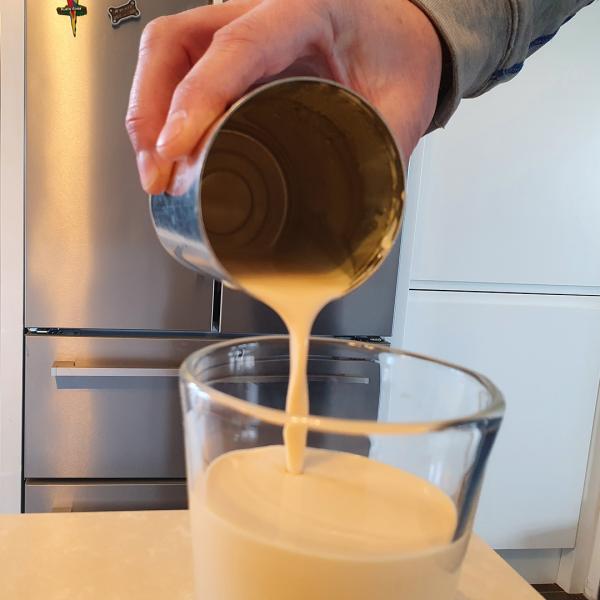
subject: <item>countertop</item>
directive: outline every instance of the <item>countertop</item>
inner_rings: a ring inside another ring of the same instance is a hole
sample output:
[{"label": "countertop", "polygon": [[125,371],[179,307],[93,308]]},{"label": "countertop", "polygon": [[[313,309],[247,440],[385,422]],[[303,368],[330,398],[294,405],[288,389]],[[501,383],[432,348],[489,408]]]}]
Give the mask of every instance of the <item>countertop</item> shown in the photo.
[{"label": "countertop", "polygon": [[[14,600],[159,600],[193,600],[191,564],[191,550],[187,511],[155,511],[145,512],[67,513],[0,516],[0,598]],[[541,600],[540,596],[513,570],[481,540],[474,536],[471,542],[462,574],[458,600]]]}]

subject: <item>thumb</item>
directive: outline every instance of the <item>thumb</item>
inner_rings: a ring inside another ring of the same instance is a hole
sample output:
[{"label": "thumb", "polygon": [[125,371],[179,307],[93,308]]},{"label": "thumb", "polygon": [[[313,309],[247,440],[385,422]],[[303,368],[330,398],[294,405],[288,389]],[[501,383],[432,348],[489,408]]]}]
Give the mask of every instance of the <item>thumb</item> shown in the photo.
[{"label": "thumb", "polygon": [[[175,161],[191,154],[211,124],[256,81],[281,72],[310,49],[331,43],[333,36],[329,22],[306,4],[267,1],[262,3],[216,32],[207,51],[180,83],[174,93],[166,122],[157,140],[157,151],[164,159]],[[293,30],[281,30],[284,23],[294,23]]]}]

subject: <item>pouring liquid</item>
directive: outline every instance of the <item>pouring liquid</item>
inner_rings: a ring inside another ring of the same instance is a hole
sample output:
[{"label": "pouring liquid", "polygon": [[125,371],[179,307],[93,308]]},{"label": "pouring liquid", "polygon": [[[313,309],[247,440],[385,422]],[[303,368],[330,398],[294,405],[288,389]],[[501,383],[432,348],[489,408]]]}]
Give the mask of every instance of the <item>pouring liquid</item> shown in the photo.
[{"label": "pouring liquid", "polygon": [[[285,409],[290,418],[283,432],[283,444],[226,452],[211,462],[198,478],[190,494],[197,600],[452,600],[466,540],[452,541],[458,518],[454,502],[436,486],[416,476],[362,456],[307,447],[307,429],[301,419],[309,414],[307,371],[310,332],[317,315],[326,304],[344,295],[392,242],[400,212],[389,214],[378,205],[352,207],[352,189],[345,193],[330,193],[328,203],[314,193],[301,195],[309,200],[298,205],[271,205],[267,215],[279,214],[285,225],[275,238],[260,234],[269,227],[244,229],[240,218],[240,233],[220,236],[232,224],[231,210],[225,211],[220,197],[215,197],[215,210],[204,212],[207,230],[213,232],[211,243],[222,264],[238,285],[277,312],[290,333],[290,373]],[[223,195],[231,206],[234,189]],[[277,204],[279,196],[270,197]]]},{"label": "pouring liquid", "polygon": [[[284,428],[284,445],[227,452],[213,461],[198,482],[191,496],[197,591],[198,600],[435,600],[452,600],[457,583],[458,571],[466,541],[451,542],[458,519],[454,502],[437,487],[414,475],[361,456],[306,447],[306,426],[293,421]],[[316,251],[295,261],[285,260],[285,267],[265,260],[226,264],[243,288],[270,306],[282,318],[290,333],[290,376],[285,408],[292,417],[309,415],[307,369],[310,330],[322,306],[344,294],[351,287],[352,271],[344,262],[340,266]]]},{"label": "pouring liquid", "polygon": [[[342,296],[351,286],[352,279],[348,269],[338,266],[334,266],[326,256],[315,252],[313,257],[305,255],[301,263],[295,267],[286,261],[286,270],[261,262],[249,265],[245,264],[244,269],[238,268],[238,280],[246,290],[273,309],[282,319],[290,334],[290,375],[286,400],[286,412],[293,417],[303,417],[309,415],[309,403],[307,379],[307,371],[310,333],[314,322],[321,309],[331,301]],[[286,467],[289,473],[300,474],[303,469],[303,459],[306,443],[306,428],[301,424],[292,422],[284,428],[284,440],[286,452]],[[314,271],[314,265],[320,265],[319,271]],[[306,268],[306,264],[313,265],[313,269]]]}]

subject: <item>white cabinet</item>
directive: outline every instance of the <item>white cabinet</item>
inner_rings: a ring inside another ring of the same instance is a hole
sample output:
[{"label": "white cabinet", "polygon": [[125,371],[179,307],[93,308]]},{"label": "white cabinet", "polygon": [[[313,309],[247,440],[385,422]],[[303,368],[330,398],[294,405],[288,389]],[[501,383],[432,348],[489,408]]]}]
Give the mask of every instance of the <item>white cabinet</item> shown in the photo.
[{"label": "white cabinet", "polygon": [[[393,344],[475,368],[491,378],[505,394],[508,405],[506,418],[491,459],[475,527],[496,548],[534,551],[524,553],[557,570],[559,549],[575,546],[600,376],[600,131],[600,3],[595,2],[562,28],[553,42],[529,59],[518,78],[475,100],[464,102],[446,129],[427,136],[413,159],[402,243],[397,305]],[[591,487],[583,501],[582,531],[594,527],[590,514],[597,512],[597,494]],[[577,538],[577,554],[560,573],[581,571],[585,552],[585,535]],[[597,462],[591,466],[590,481],[597,480]],[[405,289],[411,287],[407,304]]]},{"label": "white cabinet", "polygon": [[414,287],[448,289],[435,282],[463,282],[467,289],[485,289],[485,286],[469,286],[469,282],[495,284],[524,284],[594,288],[591,292],[600,294],[600,59],[600,4],[594,3],[562,28],[554,40],[527,61],[522,73],[514,80],[475,100],[464,101],[448,127],[427,137],[420,180],[414,252],[411,275]]},{"label": "white cabinet", "polygon": [[470,367],[490,377],[504,393],[508,406],[506,416],[489,464],[476,526],[479,533],[496,548],[573,548],[578,521],[600,374],[600,298],[490,293],[411,291],[409,298],[404,345],[406,349],[432,355]]}]

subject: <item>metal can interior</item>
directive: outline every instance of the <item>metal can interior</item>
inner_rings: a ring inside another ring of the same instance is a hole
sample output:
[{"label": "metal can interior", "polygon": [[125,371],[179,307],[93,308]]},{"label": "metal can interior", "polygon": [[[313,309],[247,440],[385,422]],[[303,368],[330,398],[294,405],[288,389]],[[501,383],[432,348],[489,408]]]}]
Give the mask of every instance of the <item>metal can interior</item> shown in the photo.
[{"label": "metal can interior", "polygon": [[[253,91],[232,106],[213,132],[204,151],[199,186],[200,223],[214,255],[235,285],[237,277],[249,262],[269,263],[279,270],[319,271],[334,265],[350,272],[351,290],[363,282],[381,263],[391,248],[399,229],[403,206],[405,177],[401,158],[392,136],[383,120],[367,102],[351,91],[337,84],[313,78],[294,78],[273,82]],[[315,250],[328,260],[315,260]]]}]

